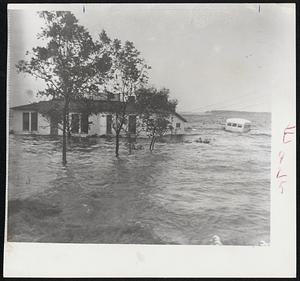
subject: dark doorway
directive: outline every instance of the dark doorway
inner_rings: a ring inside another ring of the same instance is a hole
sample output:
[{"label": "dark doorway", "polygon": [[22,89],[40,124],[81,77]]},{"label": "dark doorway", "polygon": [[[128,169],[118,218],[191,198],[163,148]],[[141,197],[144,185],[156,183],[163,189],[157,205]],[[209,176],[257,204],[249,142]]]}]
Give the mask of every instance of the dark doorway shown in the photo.
[{"label": "dark doorway", "polygon": [[134,115],[130,115],[129,118],[129,126],[128,130],[129,128],[129,133],[132,134],[136,134],[136,116]]},{"label": "dark doorway", "polygon": [[23,112],[23,131],[29,131],[29,112]]},{"label": "dark doorway", "polygon": [[31,131],[37,131],[38,129],[38,116],[37,112],[32,112],[31,115]]},{"label": "dark doorway", "polygon": [[112,134],[112,115],[107,115],[106,118],[106,134]]},{"label": "dark doorway", "polygon": [[83,133],[87,134],[88,132],[88,114],[83,113],[81,116],[81,133]]},{"label": "dark doorway", "polygon": [[72,115],[71,122],[71,132],[74,133],[79,133],[79,114],[72,114],[71,117]]}]

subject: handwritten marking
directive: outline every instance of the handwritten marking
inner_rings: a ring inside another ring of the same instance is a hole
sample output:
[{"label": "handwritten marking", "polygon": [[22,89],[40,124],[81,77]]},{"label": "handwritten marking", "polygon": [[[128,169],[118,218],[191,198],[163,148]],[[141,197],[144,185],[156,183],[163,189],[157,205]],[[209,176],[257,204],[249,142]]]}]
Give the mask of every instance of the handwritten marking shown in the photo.
[{"label": "handwritten marking", "polygon": [[295,133],[294,131],[289,131],[295,129],[296,126],[292,126],[288,125],[284,130],[283,139],[283,143],[285,144],[291,142],[291,140],[286,140],[286,138],[287,136]]},{"label": "handwritten marking", "polygon": [[280,151],[279,154],[279,159],[280,159],[279,163],[281,164],[283,160],[285,153],[282,151]]},{"label": "handwritten marking", "polygon": [[276,178],[286,177],[287,175],[286,174],[280,175],[281,170],[279,169],[277,173]]},{"label": "handwritten marking", "polygon": [[286,181],[281,181],[278,187],[281,189],[281,193],[283,193],[283,188],[284,190],[283,185],[284,183],[285,185]]},{"label": "handwritten marking", "polygon": [[[281,191],[282,194],[284,190],[284,184],[288,183],[287,182],[287,180],[280,179],[283,178],[287,179],[288,178],[288,174],[286,173],[282,173],[282,166],[284,162],[285,155],[286,153],[282,150],[278,153],[279,163],[279,167],[277,171],[276,178],[278,181],[278,187]],[[283,133],[282,140],[283,145],[285,145],[291,142],[292,142],[292,136],[291,135],[295,134],[295,130],[294,130],[296,127],[297,126],[288,124],[286,128],[285,126]]]}]

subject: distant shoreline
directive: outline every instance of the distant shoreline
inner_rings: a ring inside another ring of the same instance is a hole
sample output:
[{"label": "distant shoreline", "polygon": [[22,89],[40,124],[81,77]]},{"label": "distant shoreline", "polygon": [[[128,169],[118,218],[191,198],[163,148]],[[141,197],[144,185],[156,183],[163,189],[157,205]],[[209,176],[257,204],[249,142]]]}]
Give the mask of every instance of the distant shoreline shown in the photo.
[{"label": "distant shoreline", "polygon": [[257,111],[247,111],[231,110],[209,110],[211,111],[193,112],[183,111],[179,111],[179,114],[184,115],[195,115],[211,113],[227,113],[231,112],[240,113],[259,113],[266,114],[270,114],[273,112]]}]

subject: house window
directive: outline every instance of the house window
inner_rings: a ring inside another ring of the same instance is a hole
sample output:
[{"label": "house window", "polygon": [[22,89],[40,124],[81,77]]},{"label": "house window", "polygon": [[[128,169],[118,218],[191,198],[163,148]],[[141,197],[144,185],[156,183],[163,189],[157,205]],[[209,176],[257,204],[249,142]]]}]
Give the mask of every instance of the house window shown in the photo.
[{"label": "house window", "polygon": [[112,115],[107,115],[106,118],[106,134],[112,134]]},{"label": "house window", "polygon": [[71,132],[74,133],[79,133],[79,114],[72,114],[71,117]]},{"label": "house window", "polygon": [[88,131],[88,114],[83,113],[81,116],[81,133],[86,133],[87,135]]},{"label": "house window", "polygon": [[129,128],[129,133],[132,134],[136,134],[136,116],[134,115],[130,115],[129,118],[129,126],[128,130]]},{"label": "house window", "polygon": [[176,128],[180,128],[180,123],[176,123]]},{"label": "house window", "polygon": [[37,131],[38,129],[38,116],[37,112],[31,112],[31,131]]},{"label": "house window", "polygon": [[29,112],[23,112],[23,131],[29,131]]},{"label": "house window", "polygon": [[134,103],[135,101],[135,97],[133,96],[129,96],[128,99],[128,103]]},{"label": "house window", "polygon": [[108,93],[107,96],[107,100],[109,101],[114,99],[114,94],[112,93]]}]

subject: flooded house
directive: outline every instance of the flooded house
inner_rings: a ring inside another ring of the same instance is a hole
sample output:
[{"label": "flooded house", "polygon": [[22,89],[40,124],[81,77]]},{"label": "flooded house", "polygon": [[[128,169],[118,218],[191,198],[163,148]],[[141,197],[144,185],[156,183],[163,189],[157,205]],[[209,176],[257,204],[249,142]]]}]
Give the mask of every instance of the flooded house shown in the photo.
[{"label": "flooded house", "polygon": [[[70,102],[69,110],[68,114],[71,134],[75,136],[92,136],[114,135],[113,123],[114,123],[116,112],[118,112],[122,103],[117,95],[113,97],[96,99],[86,101],[80,100]],[[12,107],[10,108],[9,117],[9,127],[10,133],[19,134],[54,135],[62,135],[62,127],[59,118],[63,110],[63,100],[54,100],[43,101]],[[126,106],[127,126],[127,132],[144,138],[147,134],[139,128],[139,119],[136,106],[134,99]],[[175,111],[170,114],[170,127],[167,134],[180,135],[184,134],[186,120]]]}]

